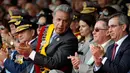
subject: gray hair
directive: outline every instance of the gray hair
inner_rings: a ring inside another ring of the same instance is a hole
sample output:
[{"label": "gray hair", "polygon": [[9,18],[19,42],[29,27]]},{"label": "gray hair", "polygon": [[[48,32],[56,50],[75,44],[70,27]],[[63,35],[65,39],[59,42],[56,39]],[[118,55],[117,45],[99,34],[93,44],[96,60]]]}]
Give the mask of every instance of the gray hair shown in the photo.
[{"label": "gray hair", "polygon": [[53,13],[54,17],[57,11],[62,11],[68,13],[70,15],[70,19],[72,19],[72,9],[69,5],[64,4],[57,6]]},{"label": "gray hair", "polygon": [[104,28],[108,28],[108,18],[100,18],[95,22],[102,21],[104,22],[103,26]]},{"label": "gray hair", "polygon": [[121,13],[115,13],[117,14],[113,14],[110,18],[110,19],[114,17],[119,17],[119,25],[121,25],[126,24],[127,26],[126,30],[129,34],[129,20],[127,16],[125,14]]}]

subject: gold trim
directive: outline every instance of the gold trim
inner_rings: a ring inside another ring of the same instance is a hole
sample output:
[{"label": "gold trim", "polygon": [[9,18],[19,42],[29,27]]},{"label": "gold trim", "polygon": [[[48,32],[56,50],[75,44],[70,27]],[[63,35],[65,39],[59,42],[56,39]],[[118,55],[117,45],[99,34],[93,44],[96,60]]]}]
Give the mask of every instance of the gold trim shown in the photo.
[{"label": "gold trim", "polygon": [[91,13],[97,10],[95,7],[87,7],[87,3],[85,1],[83,4],[83,10],[79,13]]},{"label": "gold trim", "polygon": [[28,27],[32,27],[33,26],[29,24],[25,24],[20,26],[19,25],[16,29],[16,32],[20,32],[20,31],[30,28]]}]

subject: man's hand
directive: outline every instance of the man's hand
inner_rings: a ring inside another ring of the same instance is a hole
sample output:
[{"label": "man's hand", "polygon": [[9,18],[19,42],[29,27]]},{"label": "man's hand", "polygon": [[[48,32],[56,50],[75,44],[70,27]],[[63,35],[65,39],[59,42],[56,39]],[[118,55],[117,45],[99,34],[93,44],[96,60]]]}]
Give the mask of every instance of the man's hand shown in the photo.
[{"label": "man's hand", "polygon": [[80,59],[78,56],[77,52],[76,51],[75,56],[69,56],[68,59],[71,59],[72,64],[75,69],[79,69]]},{"label": "man's hand", "polygon": [[3,62],[5,58],[6,59],[8,57],[8,53],[2,50],[0,50],[0,61]]},{"label": "man's hand", "polygon": [[101,66],[102,65],[101,60],[102,62],[102,58],[104,54],[104,51],[102,47],[98,45],[99,46],[94,46],[92,43],[90,46],[91,51],[95,61],[96,66]]},{"label": "man's hand", "polygon": [[28,57],[32,51],[32,49],[30,45],[29,46],[28,42],[24,43],[20,43],[19,46],[17,46],[16,50],[22,55],[24,55],[24,57]]}]

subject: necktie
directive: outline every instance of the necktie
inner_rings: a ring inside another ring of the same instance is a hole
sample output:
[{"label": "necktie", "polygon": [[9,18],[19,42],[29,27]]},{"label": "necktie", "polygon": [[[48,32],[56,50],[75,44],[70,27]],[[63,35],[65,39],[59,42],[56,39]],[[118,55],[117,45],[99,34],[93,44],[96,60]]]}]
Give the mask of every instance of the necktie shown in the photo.
[{"label": "necktie", "polygon": [[111,60],[114,60],[115,55],[117,46],[118,46],[118,44],[114,44],[114,48],[113,48]]},{"label": "necktie", "polygon": [[56,39],[58,36],[56,33],[54,33],[51,38],[50,41],[51,44],[52,42],[52,41]]}]

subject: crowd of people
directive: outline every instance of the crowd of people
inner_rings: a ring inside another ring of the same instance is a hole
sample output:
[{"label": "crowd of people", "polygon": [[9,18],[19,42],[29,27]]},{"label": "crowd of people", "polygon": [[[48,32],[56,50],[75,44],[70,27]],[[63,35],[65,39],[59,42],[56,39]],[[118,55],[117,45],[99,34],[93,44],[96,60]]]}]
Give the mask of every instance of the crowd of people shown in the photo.
[{"label": "crowd of people", "polygon": [[130,73],[130,37],[129,33],[130,29],[129,25],[130,17],[130,0],[1,0],[0,3],[0,61],[0,73]]}]

